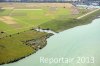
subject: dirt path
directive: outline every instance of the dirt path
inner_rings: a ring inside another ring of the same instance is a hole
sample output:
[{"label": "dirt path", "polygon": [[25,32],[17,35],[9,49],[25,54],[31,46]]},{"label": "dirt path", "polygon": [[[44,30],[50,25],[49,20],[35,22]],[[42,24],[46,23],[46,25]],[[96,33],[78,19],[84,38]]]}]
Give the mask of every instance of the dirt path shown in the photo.
[{"label": "dirt path", "polygon": [[97,10],[94,10],[81,16],[76,19],[81,19],[82,18],[95,12],[99,10],[100,10],[100,9],[95,9]]},{"label": "dirt path", "polygon": [[44,10],[42,9],[13,9],[16,10]]}]

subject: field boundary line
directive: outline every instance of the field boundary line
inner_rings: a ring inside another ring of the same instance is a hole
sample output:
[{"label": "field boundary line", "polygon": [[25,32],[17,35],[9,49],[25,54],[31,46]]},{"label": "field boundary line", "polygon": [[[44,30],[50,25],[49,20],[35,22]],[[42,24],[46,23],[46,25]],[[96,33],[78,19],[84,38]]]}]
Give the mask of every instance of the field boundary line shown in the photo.
[{"label": "field boundary line", "polygon": [[44,10],[42,9],[13,9],[16,10]]}]

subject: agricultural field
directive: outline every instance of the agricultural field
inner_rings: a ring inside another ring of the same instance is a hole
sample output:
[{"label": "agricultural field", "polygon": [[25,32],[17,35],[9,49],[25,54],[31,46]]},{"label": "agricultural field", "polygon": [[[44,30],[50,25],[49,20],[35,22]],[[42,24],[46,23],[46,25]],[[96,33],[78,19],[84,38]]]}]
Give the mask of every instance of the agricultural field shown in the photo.
[{"label": "agricultural field", "polygon": [[70,14],[70,10],[63,8],[39,8],[37,9],[0,9],[0,30],[2,31],[3,30],[5,32],[9,34],[17,33],[17,32],[26,30],[33,27],[37,27],[39,25],[49,21],[53,19],[58,18],[58,17],[64,15],[62,16],[69,15]]},{"label": "agricultural field", "polygon": [[40,6],[36,6],[40,4],[39,3],[33,4],[32,3],[28,4],[23,4],[25,3],[21,4],[16,3],[14,4],[10,4],[0,3],[0,7],[1,5],[0,10],[0,32],[4,32],[9,35],[10,34],[12,34],[25,31],[26,30],[33,28],[36,28],[42,24],[44,24],[48,22],[51,22],[56,19],[60,19],[67,20],[76,18],[90,11],[89,9],[80,9],[68,3],[63,3],[65,4],[57,3],[59,4],[51,3],[53,4],[46,3],[46,5],[42,3],[41,2]]}]

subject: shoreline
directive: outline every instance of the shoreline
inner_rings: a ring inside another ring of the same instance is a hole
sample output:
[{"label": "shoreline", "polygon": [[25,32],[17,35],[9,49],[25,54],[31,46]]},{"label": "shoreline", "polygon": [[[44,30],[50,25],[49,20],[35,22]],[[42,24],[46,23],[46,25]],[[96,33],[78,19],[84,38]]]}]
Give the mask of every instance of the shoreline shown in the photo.
[{"label": "shoreline", "polygon": [[[47,28],[53,31],[58,33],[59,32],[72,28],[76,26],[84,25],[90,23],[91,23],[91,21],[98,17],[99,15],[100,17],[100,9],[96,10],[96,11],[89,14],[84,17],[80,18],[82,19],[72,18],[68,19],[70,20],[57,19],[50,21],[44,24],[38,26],[42,29],[47,29]],[[64,24],[59,24],[62,22]],[[56,26],[55,27],[55,25],[56,25]]]},{"label": "shoreline", "polygon": [[[31,31],[32,33],[32,31],[35,32],[42,34],[43,33],[43,35],[41,35],[35,38],[24,40],[23,41],[19,39],[20,41],[20,43],[21,41],[23,45],[24,44],[26,46],[32,48],[29,50],[33,52],[26,53],[25,55],[21,55],[21,56],[16,58],[14,57],[15,58],[10,58],[10,60],[6,59],[8,60],[5,60],[5,62],[1,62],[0,65],[2,65],[16,62],[29,56],[35,53],[39,50],[40,50],[45,47],[47,43],[47,39],[54,34],[51,33],[41,32],[40,32],[33,29],[28,30]],[[13,38],[16,34],[12,35],[9,35],[4,37],[0,39],[1,41],[6,39],[10,39],[8,38],[12,39],[12,36]],[[19,35],[25,33],[25,32],[21,32],[23,33],[17,33],[17,35]],[[26,51],[28,49],[27,47]],[[0,47],[2,46],[1,44]],[[27,32],[29,31],[25,31]],[[33,33],[33,34],[34,34],[35,33]],[[38,35],[38,34],[37,33],[37,35]],[[16,41],[16,38],[15,39]],[[20,46],[19,45],[19,47],[20,47]],[[6,47],[5,46],[5,48],[6,48]],[[19,50],[19,49],[18,48],[18,50]],[[1,57],[1,59],[2,59],[2,58]]]},{"label": "shoreline", "polygon": [[[69,23],[74,23],[75,25],[72,24],[71,26],[66,29],[61,30],[62,28],[58,30],[55,31],[50,28],[48,28],[52,31],[56,32],[60,32],[64,30],[65,30],[75,27],[79,25],[83,25],[91,22],[91,20],[95,19],[98,15],[99,16],[98,12],[99,14],[100,12],[99,13],[100,9],[99,11],[94,12],[93,13],[86,16],[81,19],[73,19],[71,20],[70,18],[68,26],[69,25],[71,24]],[[19,58],[12,61],[0,64],[1,65],[6,64],[13,63],[25,58],[26,57],[27,57],[37,52],[39,50],[39,47],[36,51],[36,52],[32,53],[28,54],[30,55],[26,55],[23,57]],[[45,36],[44,40],[43,40],[44,42],[45,40],[44,45],[41,49],[46,46],[47,43],[46,42],[49,37],[53,35],[48,35],[50,36]],[[39,40],[42,40],[40,39],[36,39],[36,41]],[[29,41],[33,41],[34,42],[33,40],[29,40]],[[41,29],[45,29],[47,28],[43,28]],[[95,16],[94,17],[94,15],[95,15]],[[84,20],[85,20],[85,21],[84,22]],[[80,23],[79,24],[79,22],[80,22]],[[41,31],[40,30],[40,32],[41,32]],[[49,33],[48,32],[48,34],[49,34]],[[30,45],[29,44],[29,46],[30,46]],[[31,44],[31,46],[32,46],[32,45]],[[59,30],[60,30],[60,31],[59,31]],[[41,42],[41,41],[40,41],[40,42]]]},{"label": "shoreline", "polygon": [[81,19],[97,11],[100,10],[100,9],[95,9],[97,10],[94,10],[90,12],[78,17],[77,19]]}]

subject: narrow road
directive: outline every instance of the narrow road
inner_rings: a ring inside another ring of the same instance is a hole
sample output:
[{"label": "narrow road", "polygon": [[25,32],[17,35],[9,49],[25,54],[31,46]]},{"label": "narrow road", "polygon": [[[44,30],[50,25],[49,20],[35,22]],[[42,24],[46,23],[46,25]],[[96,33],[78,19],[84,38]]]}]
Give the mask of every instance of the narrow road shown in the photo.
[{"label": "narrow road", "polygon": [[82,18],[95,12],[99,10],[100,10],[100,9],[95,9],[97,10],[94,10],[81,16],[76,19],[81,19]]}]

